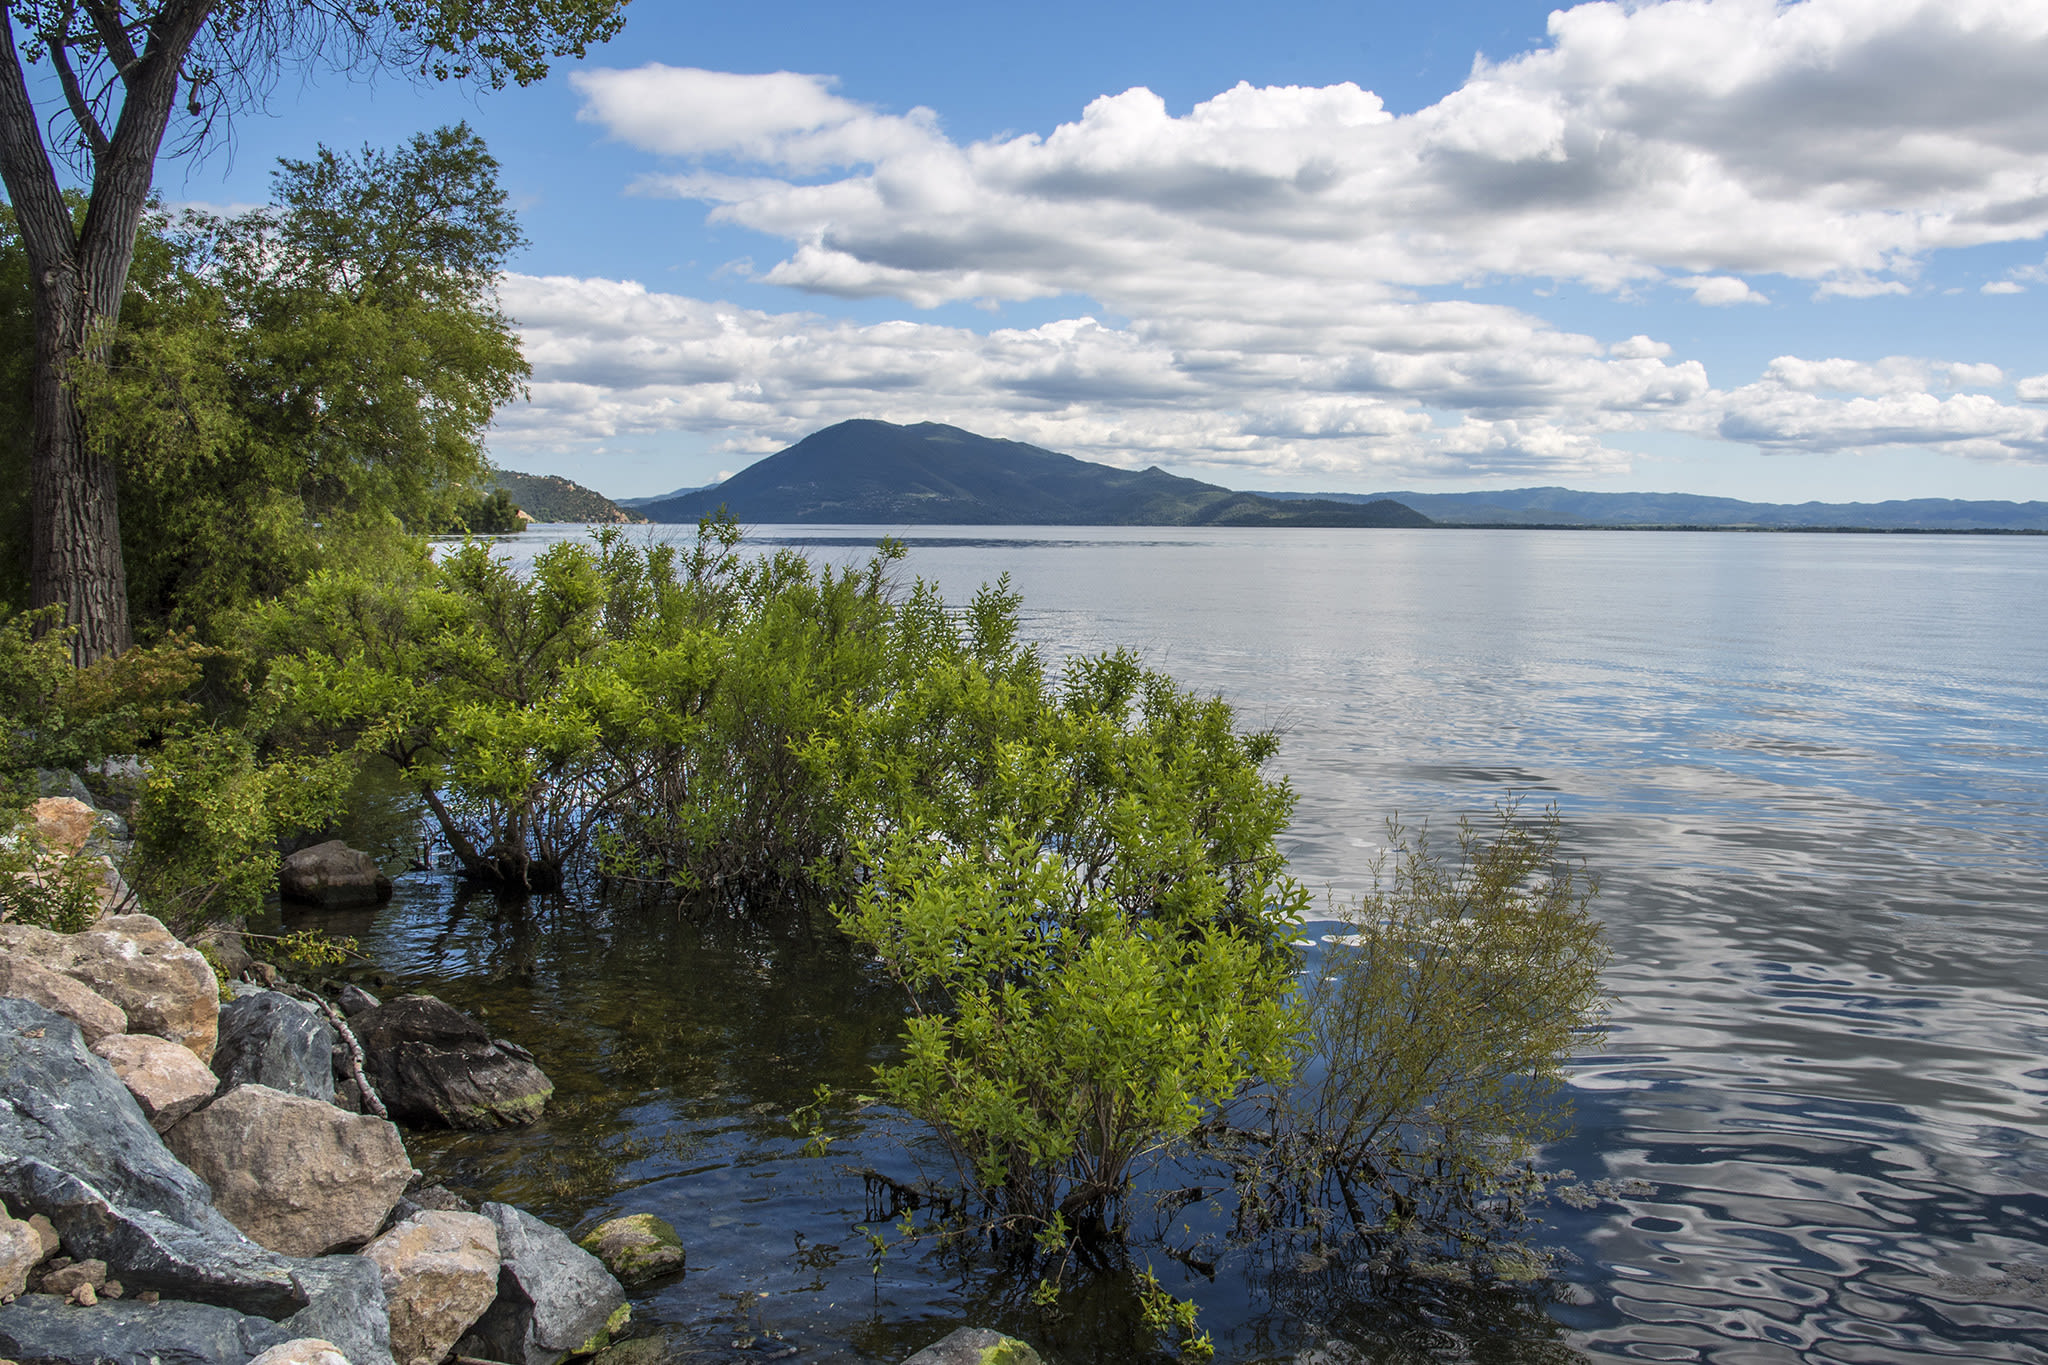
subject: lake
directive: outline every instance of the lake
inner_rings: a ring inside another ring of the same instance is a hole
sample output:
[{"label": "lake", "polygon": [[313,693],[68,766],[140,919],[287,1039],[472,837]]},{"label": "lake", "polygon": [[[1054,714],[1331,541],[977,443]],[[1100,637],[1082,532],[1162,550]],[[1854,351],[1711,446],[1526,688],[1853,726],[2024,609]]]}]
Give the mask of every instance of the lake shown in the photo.
[{"label": "lake", "polygon": [[[2048,1361],[2048,539],[1680,533],[909,527],[903,573],[936,580],[955,601],[1004,572],[1023,595],[1025,631],[1054,657],[1122,645],[1285,736],[1278,762],[1300,797],[1286,846],[1296,876],[1338,898],[1367,886],[1391,818],[1441,831],[1510,797],[1561,811],[1570,848],[1601,881],[1598,909],[1613,947],[1611,1035],[1572,1071],[1576,1133],[1545,1156],[1583,1179],[1643,1180],[1648,1191],[1547,1217],[1563,1280],[1549,1297],[1359,1305],[1283,1265],[1234,1253],[1208,1278],[1154,1253],[1167,1287],[1199,1301],[1222,1361],[1279,1361],[1333,1339],[1374,1360],[1819,1362]],[[421,874],[378,917],[343,920],[395,981],[486,1011],[493,1028],[531,1047],[561,1087],[554,1112],[533,1130],[416,1140],[416,1160],[471,1193],[510,1198],[567,1224],[642,1209],[670,1218],[689,1244],[690,1274],[635,1299],[684,1359],[893,1360],[967,1320],[1016,1330],[1060,1362],[1138,1359],[1128,1302],[1110,1288],[1076,1294],[1050,1319],[1004,1276],[915,1245],[874,1258],[862,1227],[888,1229],[856,1171],[911,1172],[908,1127],[877,1110],[829,1110],[837,1142],[824,1157],[804,1157],[786,1119],[819,1079],[854,1088],[894,1035],[894,1002],[835,946],[654,911],[540,900],[522,909],[459,896],[448,877]],[[852,562],[884,527],[758,527],[750,541]],[[504,543],[515,558],[582,528],[542,527]]]}]

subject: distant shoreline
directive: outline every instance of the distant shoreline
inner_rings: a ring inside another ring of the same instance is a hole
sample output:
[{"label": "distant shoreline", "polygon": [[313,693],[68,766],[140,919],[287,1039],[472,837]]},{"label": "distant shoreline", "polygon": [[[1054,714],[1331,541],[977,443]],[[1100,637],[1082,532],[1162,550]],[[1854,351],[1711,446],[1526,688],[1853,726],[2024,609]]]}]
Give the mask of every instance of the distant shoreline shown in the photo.
[{"label": "distant shoreline", "polygon": [[1691,524],[1596,524],[1574,523],[1462,522],[1437,521],[1433,526],[1412,529],[1591,531],[1612,532],[1702,532],[1725,533],[1954,536],[2048,536],[2048,530],[2037,528],[1972,528],[1884,527],[1817,525],[1794,526]]}]

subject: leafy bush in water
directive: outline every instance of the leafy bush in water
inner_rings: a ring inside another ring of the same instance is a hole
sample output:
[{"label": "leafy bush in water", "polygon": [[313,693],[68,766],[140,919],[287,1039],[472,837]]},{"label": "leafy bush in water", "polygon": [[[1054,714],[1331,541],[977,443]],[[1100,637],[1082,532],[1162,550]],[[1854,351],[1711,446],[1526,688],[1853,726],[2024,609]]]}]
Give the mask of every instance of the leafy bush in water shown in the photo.
[{"label": "leafy bush in water", "polygon": [[1365,1263],[1378,1270],[1520,1278],[1542,1273],[1542,1259],[1514,1240],[1528,1200],[1544,1183],[1527,1164],[1537,1145],[1558,1135],[1565,1117],[1558,1094],[1573,1049],[1596,1041],[1605,998],[1599,980],[1609,952],[1589,905],[1595,888],[1560,856],[1561,826],[1554,810],[1532,827],[1508,805],[1490,836],[1461,823],[1454,858],[1397,828],[1390,884],[1344,912],[1348,932],[1331,941],[1301,994],[1312,1066],[1304,1084],[1277,1096],[1273,1121],[1252,1129],[1218,1129],[1219,1147],[1235,1160],[1244,1231],[1255,1234],[1283,1225],[1308,1227],[1325,1247],[1363,1246]]},{"label": "leafy bush in water", "polygon": [[[885,1095],[932,1126],[998,1227],[1054,1242],[1115,1236],[1122,1202],[1136,1173],[1249,1083],[1285,1079],[1297,1024],[1284,999],[1294,965],[1288,930],[1307,898],[1284,874],[1274,841],[1293,805],[1289,789],[1258,774],[1273,737],[1236,732],[1227,704],[1192,696],[1122,653],[1074,662],[1056,689],[1041,686],[1032,669],[993,679],[969,650],[927,673],[928,685],[879,708],[873,729],[953,736],[974,761],[950,766],[911,758],[877,782],[912,810],[859,847],[868,874],[839,918],[849,936],[873,949],[910,1004],[906,1059],[878,1072]],[[1000,604],[984,603],[983,636]]]}]

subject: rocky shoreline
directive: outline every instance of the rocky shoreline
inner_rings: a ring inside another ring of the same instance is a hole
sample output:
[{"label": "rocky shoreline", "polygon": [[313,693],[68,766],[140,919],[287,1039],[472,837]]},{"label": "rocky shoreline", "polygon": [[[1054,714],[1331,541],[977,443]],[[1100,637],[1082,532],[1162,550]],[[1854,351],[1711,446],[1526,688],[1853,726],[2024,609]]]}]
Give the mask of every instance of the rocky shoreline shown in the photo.
[{"label": "rocky shoreline", "polygon": [[[30,810],[45,846],[101,861],[100,918],[74,934],[9,921],[0,905],[0,1365],[557,1365],[573,1356],[639,1362],[623,1286],[683,1273],[684,1249],[673,1228],[646,1213],[609,1220],[578,1241],[523,1210],[498,1202],[473,1206],[412,1168],[399,1125],[487,1129],[533,1122],[553,1088],[529,1052],[429,995],[382,1001],[353,985],[324,996],[287,982],[227,933],[184,942],[139,907],[116,866],[127,831],[76,787]],[[294,855],[284,872],[287,894],[318,904],[388,898],[391,885],[367,856],[331,843]],[[917,1362],[1036,1361],[1028,1345],[965,1328],[916,1356]]]}]

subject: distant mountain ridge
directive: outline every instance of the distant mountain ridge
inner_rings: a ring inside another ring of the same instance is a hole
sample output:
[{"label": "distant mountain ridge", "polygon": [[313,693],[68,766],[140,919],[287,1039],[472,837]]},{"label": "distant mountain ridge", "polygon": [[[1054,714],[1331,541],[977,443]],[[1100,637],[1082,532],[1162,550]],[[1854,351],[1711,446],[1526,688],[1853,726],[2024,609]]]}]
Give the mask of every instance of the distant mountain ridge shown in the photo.
[{"label": "distant mountain ridge", "polygon": [[1276,499],[1175,476],[1155,467],[1135,472],[1085,461],[1020,442],[990,438],[939,423],[904,425],[861,419],[826,428],[712,486],[671,498],[635,501],[634,511],[653,522],[692,522],[725,506],[739,521],[779,523],[1032,525],[1327,526],[1427,526],[1431,519],[1396,502],[1381,500]]},{"label": "distant mountain ridge", "polygon": [[1397,500],[1443,523],[1477,525],[1695,526],[1784,528],[1797,527],[1850,527],[1892,530],[2048,530],[2048,503],[1927,498],[1863,503],[1764,503],[1694,494],[1580,492],[1556,486],[1468,493],[1269,493],[1276,500],[1310,499],[1321,502]]}]

